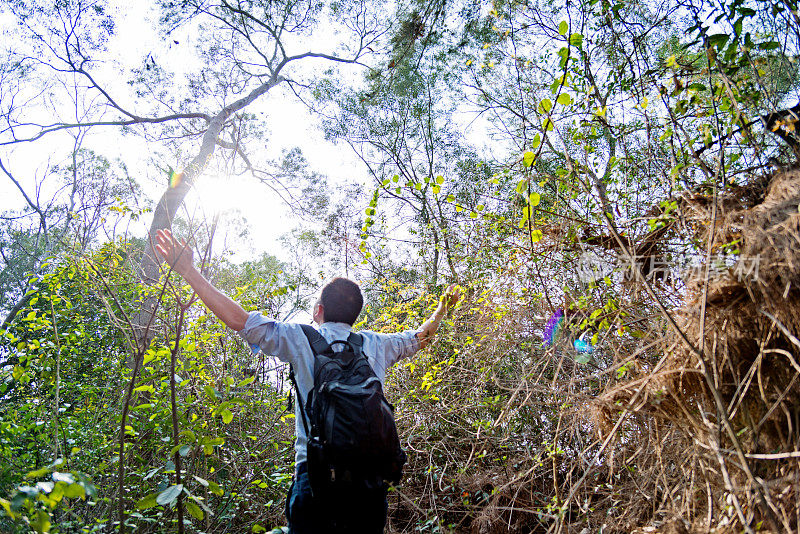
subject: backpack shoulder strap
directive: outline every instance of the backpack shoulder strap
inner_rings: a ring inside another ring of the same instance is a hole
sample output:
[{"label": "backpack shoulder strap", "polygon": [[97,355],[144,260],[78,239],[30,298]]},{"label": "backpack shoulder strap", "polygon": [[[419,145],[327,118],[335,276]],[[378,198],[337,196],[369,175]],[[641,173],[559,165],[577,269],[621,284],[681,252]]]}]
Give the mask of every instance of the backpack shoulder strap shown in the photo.
[{"label": "backpack shoulder strap", "polygon": [[308,340],[314,354],[314,355],[318,355],[328,351],[330,347],[329,345],[318,331],[310,325],[305,324],[301,324],[302,331]]},{"label": "backpack shoulder strap", "polygon": [[351,332],[347,340],[353,348],[357,356],[358,355],[363,355],[363,336],[355,332]]}]

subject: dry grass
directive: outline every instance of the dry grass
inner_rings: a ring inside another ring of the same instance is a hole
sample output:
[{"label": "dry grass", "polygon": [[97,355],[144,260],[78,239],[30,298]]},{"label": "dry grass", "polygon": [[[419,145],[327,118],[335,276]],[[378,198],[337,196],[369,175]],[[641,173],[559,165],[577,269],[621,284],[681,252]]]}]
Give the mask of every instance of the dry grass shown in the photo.
[{"label": "dry grass", "polygon": [[[494,286],[479,288],[461,308],[458,321],[432,353],[396,373],[395,397],[401,395],[400,424],[408,441],[411,474],[390,501],[391,532],[586,532],[796,532],[800,513],[800,364],[800,171],[790,170],[754,179],[749,186],[733,188],[715,199],[711,193],[682,198],[676,232],[710,245],[713,253],[738,245],[737,262],[708,276],[702,269],[676,289],[650,280],[681,331],[672,330],[645,293],[628,287],[614,309],[603,309],[607,324],[591,362],[580,364],[567,345],[543,349],[539,330],[548,311],[543,301],[525,297],[541,290],[530,276],[530,258],[513,258]],[[638,339],[614,330],[633,323],[640,332]],[[758,257],[758,272],[736,271]],[[602,300],[581,303],[586,311],[600,306]],[[575,313],[573,324],[587,318],[587,313]]]}]

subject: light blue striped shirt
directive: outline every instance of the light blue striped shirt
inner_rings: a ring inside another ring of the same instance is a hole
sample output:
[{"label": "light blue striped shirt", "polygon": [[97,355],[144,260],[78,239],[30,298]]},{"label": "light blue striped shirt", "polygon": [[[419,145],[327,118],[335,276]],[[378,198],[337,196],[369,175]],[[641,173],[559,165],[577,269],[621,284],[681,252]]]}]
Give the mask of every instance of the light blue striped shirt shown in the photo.
[{"label": "light blue striped shirt", "polygon": [[[251,312],[244,327],[239,333],[256,352],[261,351],[293,366],[298,387],[304,404],[313,385],[314,355],[300,324],[283,322],[268,318],[257,312]],[[363,330],[358,332],[363,338],[363,352],[379,380],[383,383],[387,369],[401,359],[412,356],[419,350],[418,330],[409,330],[392,334],[386,334]],[[295,426],[296,430],[295,455],[296,465],[306,460],[306,446],[307,438],[301,417],[299,403],[295,401]],[[337,340],[346,340],[353,329],[347,323],[325,322],[318,329],[328,343]],[[341,350],[342,345],[336,344],[333,350]]]}]

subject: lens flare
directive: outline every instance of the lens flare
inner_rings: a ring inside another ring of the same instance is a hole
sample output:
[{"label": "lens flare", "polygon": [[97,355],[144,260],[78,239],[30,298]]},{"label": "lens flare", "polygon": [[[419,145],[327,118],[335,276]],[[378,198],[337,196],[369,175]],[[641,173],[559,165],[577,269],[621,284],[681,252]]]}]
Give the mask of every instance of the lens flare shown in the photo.
[{"label": "lens flare", "polygon": [[174,171],[170,174],[169,183],[169,187],[174,188],[181,184],[183,180],[184,176],[184,172],[174,172]]},{"label": "lens flare", "polygon": [[[543,332],[544,347],[552,347],[563,333],[565,318],[563,309],[559,308],[550,318],[545,325]],[[573,340],[573,347],[577,352],[591,354],[594,348],[590,340],[586,339],[588,332],[587,330],[577,339]]]},{"label": "lens flare", "polygon": [[564,315],[563,310],[559,308],[555,312],[546,323],[543,334],[544,344],[547,347],[552,346],[560,334],[564,321]]}]

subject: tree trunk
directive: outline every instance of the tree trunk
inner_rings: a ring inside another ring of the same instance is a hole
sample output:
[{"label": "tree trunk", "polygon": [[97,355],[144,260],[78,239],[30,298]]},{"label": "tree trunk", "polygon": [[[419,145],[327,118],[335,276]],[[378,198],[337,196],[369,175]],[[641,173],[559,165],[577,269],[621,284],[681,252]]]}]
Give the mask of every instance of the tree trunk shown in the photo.
[{"label": "tree trunk", "polygon": [[[228,105],[213,117],[203,137],[199,152],[185,169],[177,175],[176,183],[171,183],[159,201],[154,213],[145,250],[139,265],[139,277],[144,284],[151,285],[159,279],[159,269],[160,261],[154,249],[156,231],[170,228],[180,206],[195,181],[202,173],[213,154],[220,134],[227,119],[237,111],[243,109],[283,80],[279,75],[281,65],[268,81],[258,87],[246,96]],[[158,297],[152,294],[143,301],[140,309],[132,318],[136,343],[140,349],[135,353],[143,355],[153,336],[153,323],[158,303]],[[129,365],[133,368],[133,361],[128,361]]]}]

